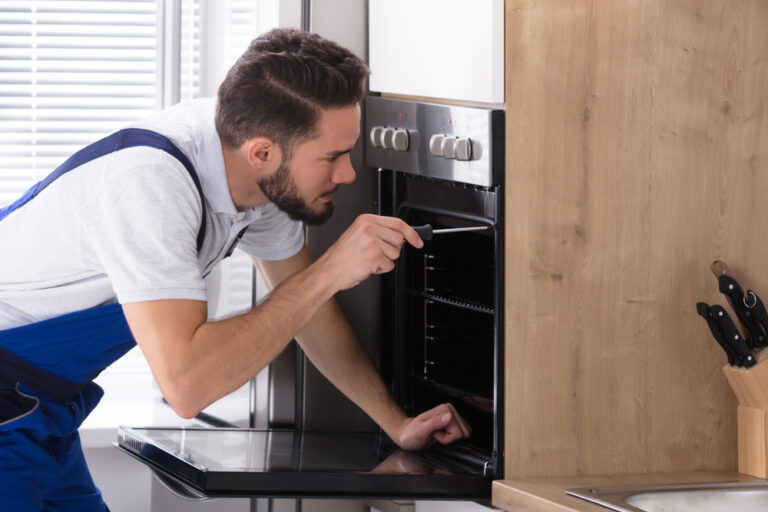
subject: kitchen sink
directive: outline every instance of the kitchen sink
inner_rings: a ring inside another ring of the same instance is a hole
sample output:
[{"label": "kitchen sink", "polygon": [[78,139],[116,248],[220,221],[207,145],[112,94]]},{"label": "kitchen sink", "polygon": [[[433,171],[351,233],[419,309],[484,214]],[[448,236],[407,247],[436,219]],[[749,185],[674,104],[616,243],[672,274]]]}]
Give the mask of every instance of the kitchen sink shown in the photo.
[{"label": "kitchen sink", "polygon": [[618,512],[728,512],[732,511],[745,512],[765,512],[768,508],[768,481],[757,482],[727,482],[667,485],[568,489],[566,493]]}]

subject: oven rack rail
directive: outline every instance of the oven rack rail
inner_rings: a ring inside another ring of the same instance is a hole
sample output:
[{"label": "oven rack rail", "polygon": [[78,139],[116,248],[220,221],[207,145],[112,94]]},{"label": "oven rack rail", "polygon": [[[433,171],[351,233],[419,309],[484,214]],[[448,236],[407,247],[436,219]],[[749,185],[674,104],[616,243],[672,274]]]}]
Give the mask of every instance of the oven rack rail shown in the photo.
[{"label": "oven rack rail", "polygon": [[418,296],[424,299],[454,306],[461,308],[493,315],[494,313],[494,308],[484,305],[459,299],[447,297],[423,291],[407,290],[410,294]]},{"label": "oven rack rail", "polygon": [[490,414],[494,413],[494,403],[493,399],[453,387],[421,375],[413,374],[412,378],[416,381],[441,393],[442,394],[456,399],[462,403],[482,412]]}]

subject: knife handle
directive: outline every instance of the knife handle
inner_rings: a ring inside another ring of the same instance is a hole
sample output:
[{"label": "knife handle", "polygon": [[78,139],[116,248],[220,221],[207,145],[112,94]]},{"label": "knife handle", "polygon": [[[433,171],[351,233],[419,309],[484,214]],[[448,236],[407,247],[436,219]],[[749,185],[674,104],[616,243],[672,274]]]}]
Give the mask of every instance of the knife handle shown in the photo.
[{"label": "knife handle", "polygon": [[411,226],[420,236],[422,240],[427,241],[431,240],[433,236],[433,227],[429,224],[424,225],[416,226]]},{"label": "knife handle", "polygon": [[711,265],[711,270],[715,276],[718,278],[723,275],[731,276],[731,272],[729,268],[725,262],[719,260],[715,260]]},{"label": "knife handle", "polygon": [[[732,276],[726,275],[721,275],[718,279],[719,287],[719,291],[725,295],[741,326],[744,334],[744,339],[750,347],[756,344],[766,344],[766,336],[764,331],[754,310],[759,299],[754,292],[745,293],[739,284]],[[747,297],[752,297],[748,301]]]},{"label": "knife handle", "polygon": [[750,367],[757,363],[756,362],[746,342],[741,335],[725,309],[721,306],[717,305],[712,305],[709,310],[712,314],[712,318],[718,323],[725,340],[737,354],[739,366]]},{"label": "knife handle", "polygon": [[711,333],[717,342],[726,353],[729,365],[733,366],[737,364],[737,355],[724,338],[724,336],[718,324],[713,317],[708,304],[701,302],[696,304],[697,313],[704,318],[707,323]]},{"label": "knife handle", "polygon": [[757,295],[752,292],[755,299],[755,303],[751,310],[756,321],[762,329],[762,332],[757,337],[753,336],[751,341],[753,347],[762,347],[768,345],[768,312],[766,312],[765,306]]}]

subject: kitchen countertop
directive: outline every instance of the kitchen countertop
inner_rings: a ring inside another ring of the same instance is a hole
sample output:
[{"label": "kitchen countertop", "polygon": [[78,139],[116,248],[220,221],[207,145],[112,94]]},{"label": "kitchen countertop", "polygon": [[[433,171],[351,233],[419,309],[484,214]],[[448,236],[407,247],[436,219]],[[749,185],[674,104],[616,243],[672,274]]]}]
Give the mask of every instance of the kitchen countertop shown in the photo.
[{"label": "kitchen countertop", "polygon": [[512,512],[606,512],[610,509],[565,494],[565,489],[576,488],[674,484],[748,481],[763,481],[757,478],[735,472],[687,472],[683,473],[665,473],[630,475],[556,477],[519,480],[501,480],[493,482],[492,501],[494,506]]}]

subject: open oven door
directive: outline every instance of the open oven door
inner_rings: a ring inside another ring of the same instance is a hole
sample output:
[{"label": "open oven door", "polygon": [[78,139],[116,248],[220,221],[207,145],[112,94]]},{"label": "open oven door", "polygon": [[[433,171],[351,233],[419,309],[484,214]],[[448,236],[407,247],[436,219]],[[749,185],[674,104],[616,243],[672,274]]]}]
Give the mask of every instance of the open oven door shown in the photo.
[{"label": "open oven door", "polygon": [[140,428],[120,427],[116,447],[151,467],[158,477],[177,493],[189,499],[202,499],[218,497],[305,497],[332,498],[442,499],[482,500],[490,498],[492,477],[483,475],[484,468],[473,466],[469,461],[450,460],[434,449],[418,452],[407,452],[399,449],[381,434],[368,432],[362,433],[303,432],[296,430],[282,430],[186,428]]}]

